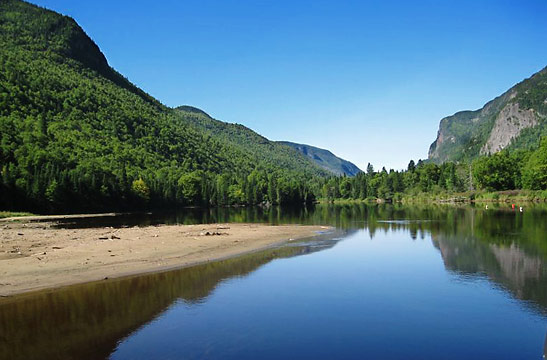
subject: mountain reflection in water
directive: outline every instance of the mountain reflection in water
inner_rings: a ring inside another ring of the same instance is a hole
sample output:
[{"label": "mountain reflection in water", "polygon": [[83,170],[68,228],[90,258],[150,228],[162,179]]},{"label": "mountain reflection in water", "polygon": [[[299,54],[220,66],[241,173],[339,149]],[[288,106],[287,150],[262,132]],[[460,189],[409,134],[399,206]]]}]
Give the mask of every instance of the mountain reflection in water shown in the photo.
[{"label": "mountain reflection in water", "polygon": [[[123,226],[169,223],[215,222],[219,221],[317,224],[337,226],[337,232],[314,239],[231,259],[179,270],[87,284],[0,300],[0,359],[97,359],[108,358],[122,342],[181,302],[191,306],[204,304],[219,285],[231,278],[238,277],[243,278],[275,259],[288,258],[331,249],[339,239],[349,238],[361,229],[372,242],[382,232],[381,239],[397,236],[408,236],[408,242],[425,240],[438,250],[445,268],[457,280],[467,283],[479,280],[484,280],[514,298],[520,306],[541,319],[547,315],[547,206],[529,206],[524,213],[515,212],[502,205],[486,210],[473,207],[365,205],[320,206],[310,209],[248,209],[204,210],[204,215],[193,209],[191,214],[166,214],[163,222],[161,213],[59,224],[59,226],[98,226]],[[385,262],[393,261],[393,268],[400,265],[387,256]],[[399,269],[411,274],[414,269]],[[364,277],[377,275],[363,273]]]}]

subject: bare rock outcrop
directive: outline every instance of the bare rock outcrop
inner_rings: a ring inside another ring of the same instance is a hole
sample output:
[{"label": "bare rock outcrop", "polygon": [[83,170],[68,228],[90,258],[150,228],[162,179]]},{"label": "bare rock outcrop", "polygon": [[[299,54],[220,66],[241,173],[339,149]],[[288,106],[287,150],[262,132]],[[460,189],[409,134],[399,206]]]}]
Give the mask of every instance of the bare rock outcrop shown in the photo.
[{"label": "bare rock outcrop", "polygon": [[525,110],[520,109],[518,103],[511,102],[504,107],[496,118],[493,128],[488,139],[481,149],[480,154],[491,154],[500,151],[508,146],[514,138],[518,137],[523,129],[534,127],[538,124],[538,117],[536,113],[533,109]]}]

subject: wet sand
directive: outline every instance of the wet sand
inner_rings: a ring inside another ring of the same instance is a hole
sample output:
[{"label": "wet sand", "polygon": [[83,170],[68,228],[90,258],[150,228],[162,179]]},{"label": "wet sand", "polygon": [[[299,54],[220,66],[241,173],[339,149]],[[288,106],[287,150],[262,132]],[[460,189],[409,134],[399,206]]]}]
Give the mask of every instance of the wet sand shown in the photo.
[{"label": "wet sand", "polygon": [[8,296],[36,290],[54,288],[73,284],[178,268],[226,258],[262,249],[291,240],[313,236],[330,228],[320,226],[241,224],[174,225],[123,228],[56,229],[52,227],[52,223],[23,221],[13,222],[0,221],[0,296]]}]

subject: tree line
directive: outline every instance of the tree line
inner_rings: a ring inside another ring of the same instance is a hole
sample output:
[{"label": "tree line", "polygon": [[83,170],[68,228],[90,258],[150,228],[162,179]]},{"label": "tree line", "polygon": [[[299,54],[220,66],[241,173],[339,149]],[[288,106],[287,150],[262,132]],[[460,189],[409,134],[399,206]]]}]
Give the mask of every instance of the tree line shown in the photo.
[{"label": "tree line", "polygon": [[0,2],[0,141],[0,208],[44,213],[113,210],[133,210],[172,206],[210,206],[311,203],[318,197],[330,199],[396,199],[403,194],[435,193],[441,191],[458,192],[473,188],[500,190],[517,188],[546,189],[547,145],[545,139],[539,149],[534,151],[506,151],[468,163],[450,163],[410,162],[406,171],[375,171],[372,166],[355,177],[328,177],[322,169],[289,147],[272,142],[240,125],[223,123],[187,108],[170,109],[137,88],[110,67],[100,50],[73,20],[24,2],[10,0]]},{"label": "tree line", "polygon": [[352,177],[343,176],[330,178],[322,184],[320,196],[328,200],[341,199],[378,199],[399,200],[403,195],[436,194],[445,192],[454,193],[474,190],[497,191],[520,189],[539,190],[547,190],[547,137],[536,150],[505,150],[489,156],[482,156],[470,162],[447,162],[440,164],[419,160],[416,164],[412,159],[405,170],[401,171],[392,170],[388,171],[384,168],[379,171],[375,171],[372,165],[368,164],[366,171]]}]

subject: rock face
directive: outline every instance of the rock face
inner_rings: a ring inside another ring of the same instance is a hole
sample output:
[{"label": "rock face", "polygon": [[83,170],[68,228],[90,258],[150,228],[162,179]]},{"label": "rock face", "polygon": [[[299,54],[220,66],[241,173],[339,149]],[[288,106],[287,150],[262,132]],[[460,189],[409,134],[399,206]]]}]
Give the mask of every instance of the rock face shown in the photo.
[{"label": "rock face", "polygon": [[481,109],[473,111],[463,111],[441,119],[437,138],[431,145],[429,151],[429,159],[434,162],[457,161],[474,158],[480,155],[486,155],[494,153],[509,147],[518,148],[529,148],[537,146],[541,137],[547,135],[547,67],[516,85],[503,94],[484,105]]},{"label": "rock face", "polygon": [[446,269],[465,276],[487,276],[490,280],[508,290],[518,299],[527,300],[537,304],[540,308],[547,309],[547,293],[544,289],[547,282],[547,269],[544,258],[536,254],[528,253],[514,243],[509,245],[490,244],[483,239],[472,236],[467,237],[455,236],[448,234],[437,234],[432,236],[433,243],[440,251]]},{"label": "rock face", "polygon": [[530,128],[538,125],[539,117],[533,109],[525,110],[521,110],[518,103],[510,103],[504,107],[496,118],[493,128],[487,141],[481,149],[481,154],[485,154],[488,155],[500,151],[509,146],[512,140],[520,135],[521,131],[526,128]]},{"label": "rock face", "polygon": [[517,297],[522,298],[524,294],[523,290],[526,286],[526,282],[540,282],[543,277],[547,274],[542,259],[538,257],[534,257],[527,255],[524,251],[513,244],[509,246],[503,247],[496,245],[490,244],[490,247],[499,264],[499,272],[498,276],[507,280],[515,291]]}]

